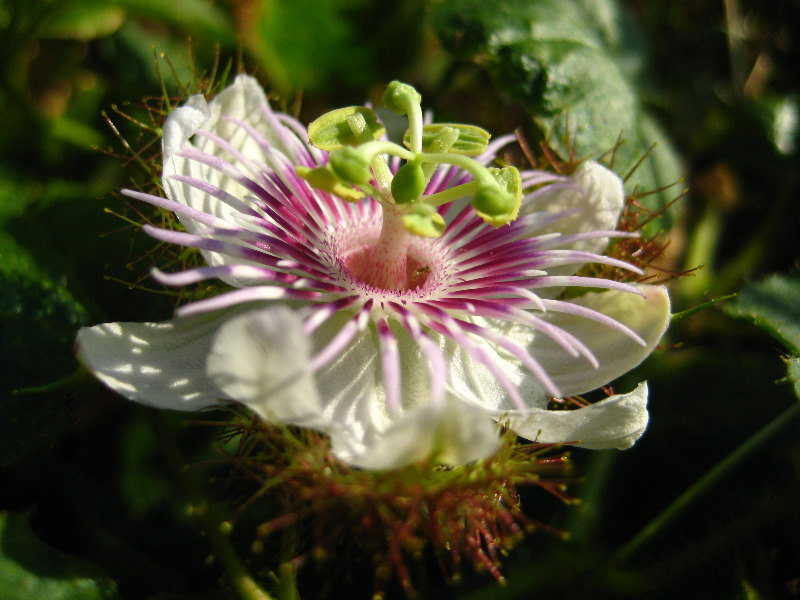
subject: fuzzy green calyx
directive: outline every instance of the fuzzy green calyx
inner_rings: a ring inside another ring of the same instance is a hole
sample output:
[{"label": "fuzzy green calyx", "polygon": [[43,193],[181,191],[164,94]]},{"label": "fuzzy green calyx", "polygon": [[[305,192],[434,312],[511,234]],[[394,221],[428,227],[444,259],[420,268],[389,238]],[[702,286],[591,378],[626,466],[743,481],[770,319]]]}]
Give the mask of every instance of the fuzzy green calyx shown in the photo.
[{"label": "fuzzy green calyx", "polygon": [[385,132],[385,128],[372,110],[366,107],[352,106],[335,110],[322,115],[308,126],[308,133],[311,144],[320,149],[329,151],[346,146],[353,146],[382,137]]}]

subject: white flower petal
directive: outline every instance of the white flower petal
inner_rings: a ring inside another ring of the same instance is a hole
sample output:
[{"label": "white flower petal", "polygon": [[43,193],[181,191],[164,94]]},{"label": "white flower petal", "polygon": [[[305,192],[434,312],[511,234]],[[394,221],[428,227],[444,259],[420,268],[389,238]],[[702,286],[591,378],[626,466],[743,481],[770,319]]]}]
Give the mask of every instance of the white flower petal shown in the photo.
[{"label": "white flower petal", "polygon": [[[572,177],[572,181],[580,189],[556,188],[524,206],[521,212],[544,211],[554,214],[569,210],[580,209],[578,213],[561,219],[537,231],[537,235],[551,233],[559,233],[566,235],[596,231],[603,231],[615,229],[625,202],[625,194],[622,179],[615,173],[594,160],[581,163]],[[569,248],[577,250],[602,253],[608,243],[608,237],[575,242]]]},{"label": "white flower petal", "polygon": [[564,329],[582,341],[600,362],[598,368],[592,368],[585,359],[569,357],[556,343],[542,335],[536,335],[529,350],[545,368],[564,396],[581,394],[605,385],[636,367],[651,354],[665,333],[670,321],[670,304],[668,292],[663,286],[641,285],[637,287],[645,296],[612,290],[588,293],[570,302],[595,310],[630,328],[644,340],[645,345],[641,345],[626,335],[605,325],[582,317],[548,311],[547,316],[549,322]]},{"label": "white flower petal", "polygon": [[[253,78],[246,76],[238,76],[232,85],[219,94],[208,104],[202,95],[192,96],[186,104],[170,113],[165,121],[163,143],[163,184],[168,198],[228,221],[233,225],[237,224],[237,211],[225,203],[186,184],[173,180],[172,175],[189,176],[218,187],[240,199],[244,198],[249,192],[237,182],[216,170],[197,161],[180,156],[181,150],[195,148],[227,161],[246,172],[246,167],[237,159],[205,137],[194,135],[201,129],[219,136],[250,159],[256,161],[263,160],[263,153],[253,138],[239,126],[221,117],[238,119],[252,125],[263,121],[262,108],[267,102],[265,93]],[[192,233],[202,227],[189,218],[181,217],[182,224]],[[203,253],[214,257],[212,264],[224,264],[222,257],[212,253]]]},{"label": "white flower petal", "polygon": [[[208,105],[203,96],[199,94],[192,96],[181,106],[172,111],[166,119],[163,131],[162,146],[165,163],[185,146],[190,138],[210,119],[211,115]],[[165,169],[170,165],[165,164]]]},{"label": "white flower petal", "polygon": [[333,453],[343,462],[367,469],[391,469],[432,459],[438,464],[459,465],[489,457],[496,452],[500,445],[497,428],[484,410],[453,399],[438,404],[423,404],[396,417],[384,432],[373,431],[365,440],[353,440],[345,432],[332,435]]},{"label": "white flower petal", "polygon": [[291,309],[280,306],[252,311],[232,318],[223,325],[215,336],[206,362],[208,377],[229,397],[248,406],[267,421],[297,424],[313,427],[320,427],[322,409],[315,381],[309,369],[309,339],[303,332],[301,320]]},{"label": "white flower petal", "polygon": [[[646,406],[647,390],[642,386],[628,396],[616,396],[591,406],[573,411],[547,411],[548,396],[538,381],[512,356],[483,344],[484,352],[498,363],[513,385],[517,386],[528,409],[522,412],[511,400],[507,392],[483,364],[473,360],[458,346],[447,342],[451,391],[463,400],[477,404],[498,419],[511,419],[513,428],[520,436],[545,442],[570,442],[587,439],[586,447],[626,447],[641,435],[647,420]],[[642,346],[622,333],[589,319],[551,311],[544,315],[552,324],[562,327],[582,341],[594,354],[600,363],[597,368],[592,367],[585,358],[572,356],[546,336],[529,328],[496,321],[485,321],[482,325],[491,325],[510,340],[525,348],[544,368],[565,396],[581,394],[605,385],[635,367],[650,354],[666,330],[670,314],[669,298],[665,288],[658,286],[638,286],[645,296],[615,291],[589,293],[570,302],[599,311],[629,327],[645,340],[646,344]],[[592,430],[588,421],[594,414],[600,418],[597,431]],[[565,416],[572,412],[581,416]]]},{"label": "white flower petal", "polygon": [[[362,440],[389,427],[394,417],[387,406],[379,344],[374,327],[369,327],[357,333],[353,339],[337,356],[334,360],[319,371],[316,376],[318,388],[322,391],[326,417],[331,421],[344,424],[356,440]],[[426,364],[419,348],[406,332],[398,329],[396,333],[399,355],[402,410],[406,411],[430,398],[430,384]],[[315,352],[319,352],[350,317],[336,315],[314,333]]]},{"label": "white flower petal", "polygon": [[222,398],[222,394],[206,375],[205,364],[213,335],[228,314],[218,314],[183,318],[161,323],[108,323],[80,329],[77,340],[78,358],[102,381],[113,390],[132,400],[161,408],[190,411],[214,405]]},{"label": "white flower petal", "polygon": [[[491,321],[496,330],[522,347],[541,364],[563,396],[571,396],[585,393],[605,385],[639,365],[653,350],[665,332],[670,320],[670,303],[666,287],[639,285],[642,296],[620,291],[591,292],[569,301],[570,303],[592,309],[630,328],[644,340],[645,345],[641,345],[622,332],[587,318],[549,310],[542,315],[548,322],[567,331],[581,341],[592,352],[599,364],[595,368],[583,356],[572,356],[549,337],[530,328],[499,321]],[[546,396],[540,384],[519,363],[514,357],[501,352],[505,370],[518,385],[528,405],[543,408],[546,404]],[[506,397],[493,408],[516,410]]]},{"label": "white flower petal", "polygon": [[[399,411],[391,411],[387,405],[377,334],[371,326],[354,336],[354,338],[333,361],[317,373],[317,383],[323,397],[328,432],[331,436],[334,454],[345,463],[369,469],[389,469],[436,456],[436,460],[448,464],[461,464],[489,456],[496,450],[499,443],[495,424],[484,409],[468,404],[451,394],[437,402],[431,402],[431,378],[428,361],[416,342],[401,328],[395,330],[400,361],[400,376],[402,405]],[[342,326],[344,317],[335,316],[315,333],[315,347],[318,352]]]},{"label": "white flower petal", "polygon": [[635,390],[627,394],[615,395],[594,404],[576,410],[553,411],[538,409],[533,409],[527,417],[511,418],[509,425],[520,436],[543,443],[575,442],[578,446],[593,449],[628,449],[643,435],[648,422],[647,400],[648,396],[648,385],[644,382],[639,384]]}]

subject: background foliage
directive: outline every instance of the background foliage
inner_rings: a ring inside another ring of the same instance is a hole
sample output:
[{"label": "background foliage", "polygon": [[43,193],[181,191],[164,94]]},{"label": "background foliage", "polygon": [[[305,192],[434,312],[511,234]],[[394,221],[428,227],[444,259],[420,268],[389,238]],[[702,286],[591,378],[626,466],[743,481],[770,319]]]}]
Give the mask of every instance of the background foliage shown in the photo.
[{"label": "background foliage", "polygon": [[[545,139],[559,153],[598,156],[611,152],[618,172],[626,174],[653,143],[651,154],[627,183],[651,191],[682,181],[643,199],[649,210],[661,209],[687,186],[691,191],[651,224],[648,231],[668,230],[671,243],[658,265],[671,272],[704,267],[671,284],[676,313],[738,291],[739,296],[676,321],[664,346],[619,389],[647,377],[652,389],[650,429],[633,451],[573,452],[579,477],[571,491],[584,502],[571,508],[533,494],[522,496],[527,513],[573,535],[568,542],[546,533],[535,534],[510,554],[504,571],[509,583],[501,588],[489,576],[465,572],[461,582],[446,588],[435,564],[419,560],[414,575],[421,597],[500,598],[800,598],[800,419],[800,279],[798,275],[798,65],[800,46],[789,25],[800,18],[798,0],[701,0],[696,2],[629,0],[224,0],[4,0],[0,5],[0,514],[0,599],[46,598],[154,600],[233,597],[194,518],[185,511],[187,499],[162,453],[157,432],[168,428],[192,463],[217,458],[209,432],[129,404],[88,381],[61,381],[75,372],[72,344],[78,326],[110,320],[162,320],[176,303],[145,278],[160,250],[120,215],[146,219],[113,192],[146,175],[135,161],[97,150],[125,151],[102,115],[106,112],[133,146],[155,156],[159,122],[150,123],[142,99],[162,97],[162,77],[172,98],[187,95],[186,85],[214,72],[218,81],[238,69],[256,74],[306,122],[336,105],[374,99],[385,82],[398,77],[416,86],[445,119],[477,123],[496,133],[521,128],[532,146]],[[370,597],[371,562],[352,547],[345,558],[309,565],[300,574],[301,595]],[[116,113],[115,107],[146,124],[142,129]]]}]

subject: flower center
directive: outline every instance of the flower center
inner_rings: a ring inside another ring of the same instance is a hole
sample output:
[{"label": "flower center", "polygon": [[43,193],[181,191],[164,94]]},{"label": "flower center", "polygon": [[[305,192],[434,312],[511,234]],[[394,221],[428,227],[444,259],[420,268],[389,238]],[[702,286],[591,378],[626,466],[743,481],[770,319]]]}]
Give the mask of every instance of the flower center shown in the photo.
[{"label": "flower center", "polygon": [[402,226],[401,215],[389,207],[383,207],[383,221],[379,235],[362,237],[350,240],[343,249],[342,262],[353,279],[373,288],[392,292],[407,291],[425,287],[430,275],[442,261],[438,256],[427,256],[431,254],[429,246],[432,241],[412,235]]},{"label": "flower center", "polygon": [[[343,252],[335,254],[352,279],[371,288],[388,292],[407,291],[430,287],[428,274],[436,270],[424,259],[425,251],[415,254],[416,240],[441,237],[447,227],[439,208],[461,198],[469,198],[476,215],[494,227],[500,227],[516,219],[522,196],[522,180],[515,167],[489,168],[473,157],[483,155],[489,147],[489,133],[474,126],[459,124],[425,124],[418,93],[411,86],[392,81],[383,96],[384,105],[399,115],[407,115],[409,125],[401,145],[384,138],[385,128],[372,110],[366,107],[348,107],[329,112],[312,122],[308,128],[309,141],[318,148],[329,152],[329,161],[316,167],[297,166],[297,174],[314,187],[330,193],[346,202],[359,202],[368,197],[382,207],[383,216],[380,234],[367,240],[339,239]],[[470,176],[450,188],[427,191],[437,168],[444,165],[461,169]],[[394,170],[386,156],[405,161]]]},{"label": "flower center", "polygon": [[394,280],[400,284],[396,287],[385,288],[383,278],[375,276],[380,274],[380,270],[376,271],[373,259],[375,248],[367,246],[356,250],[347,255],[344,260],[346,268],[356,280],[375,288],[390,291],[409,291],[424,287],[433,268],[426,260],[412,256],[407,256],[405,271]]}]

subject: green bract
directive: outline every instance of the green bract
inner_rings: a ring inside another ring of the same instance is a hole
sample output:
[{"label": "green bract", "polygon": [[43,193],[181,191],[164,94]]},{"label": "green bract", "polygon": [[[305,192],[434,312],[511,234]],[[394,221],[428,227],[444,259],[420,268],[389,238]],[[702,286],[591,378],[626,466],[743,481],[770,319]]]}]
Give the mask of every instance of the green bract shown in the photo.
[{"label": "green bract", "polygon": [[372,110],[366,107],[352,106],[339,109],[326,113],[311,123],[308,127],[309,141],[318,148],[329,151],[346,146],[355,146],[365,142],[380,138],[385,132],[385,128]]},{"label": "green bract", "polygon": [[[422,130],[422,151],[431,153],[446,152],[470,156],[481,154],[486,150],[491,134],[482,128],[470,125],[460,124],[430,124],[424,126]],[[403,144],[410,149],[410,140],[407,132],[403,140]]]}]

